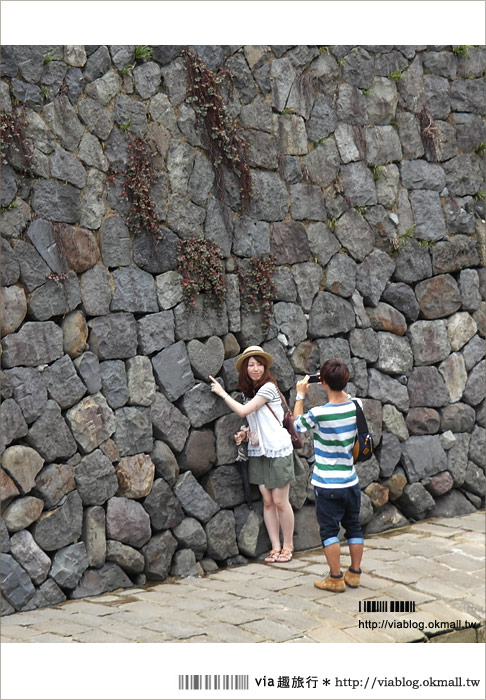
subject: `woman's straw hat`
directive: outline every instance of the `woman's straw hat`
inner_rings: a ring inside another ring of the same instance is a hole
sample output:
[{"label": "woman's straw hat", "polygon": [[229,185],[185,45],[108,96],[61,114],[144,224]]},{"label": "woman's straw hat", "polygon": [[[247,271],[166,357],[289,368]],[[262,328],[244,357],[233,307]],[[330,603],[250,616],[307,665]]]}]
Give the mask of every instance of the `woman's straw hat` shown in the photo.
[{"label": "woman's straw hat", "polygon": [[266,361],[266,366],[269,367],[273,364],[273,359],[271,355],[263,350],[260,346],[251,346],[246,348],[240,356],[236,361],[235,365],[237,371],[239,371],[243,362],[248,358],[253,356],[258,357],[263,357]]}]

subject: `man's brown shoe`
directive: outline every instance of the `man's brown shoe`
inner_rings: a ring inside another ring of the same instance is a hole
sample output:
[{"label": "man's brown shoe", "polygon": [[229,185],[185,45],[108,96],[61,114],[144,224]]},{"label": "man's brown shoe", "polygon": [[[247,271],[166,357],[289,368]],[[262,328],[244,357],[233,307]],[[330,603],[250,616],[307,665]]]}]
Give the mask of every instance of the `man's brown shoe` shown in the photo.
[{"label": "man's brown shoe", "polygon": [[345,581],[343,576],[336,578],[329,576],[327,578],[322,580],[318,580],[314,581],[314,586],[319,589],[324,590],[335,592],[343,592],[346,590],[346,586]]},{"label": "man's brown shoe", "polygon": [[346,585],[352,588],[357,588],[360,584],[360,577],[361,571],[358,573],[348,568],[344,575],[344,580]]}]

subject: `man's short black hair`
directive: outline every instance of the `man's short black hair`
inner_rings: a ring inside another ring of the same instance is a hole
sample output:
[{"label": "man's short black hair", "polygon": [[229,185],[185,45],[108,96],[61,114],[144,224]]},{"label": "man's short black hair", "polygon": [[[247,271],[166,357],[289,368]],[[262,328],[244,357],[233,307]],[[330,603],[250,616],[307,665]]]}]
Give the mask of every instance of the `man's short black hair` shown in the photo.
[{"label": "man's short black hair", "polygon": [[320,379],[326,383],[333,391],[339,391],[344,389],[349,379],[349,371],[347,365],[342,361],[336,358],[332,358],[325,361],[322,366],[320,372]]}]

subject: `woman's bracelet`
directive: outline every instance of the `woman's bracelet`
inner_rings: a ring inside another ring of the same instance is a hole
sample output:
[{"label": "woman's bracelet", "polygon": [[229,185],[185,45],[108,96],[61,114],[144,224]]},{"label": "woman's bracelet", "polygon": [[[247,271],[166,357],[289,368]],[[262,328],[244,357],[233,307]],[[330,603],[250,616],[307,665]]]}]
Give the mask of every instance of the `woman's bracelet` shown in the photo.
[{"label": "woman's bracelet", "polygon": [[296,394],[295,401],[303,401],[305,397],[304,395],[300,394]]}]

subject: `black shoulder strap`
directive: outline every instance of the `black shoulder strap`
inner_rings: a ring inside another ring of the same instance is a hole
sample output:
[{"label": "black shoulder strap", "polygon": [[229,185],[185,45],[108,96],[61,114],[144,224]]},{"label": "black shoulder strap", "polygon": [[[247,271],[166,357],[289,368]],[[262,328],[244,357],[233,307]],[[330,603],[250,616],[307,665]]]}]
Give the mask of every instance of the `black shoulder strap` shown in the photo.
[{"label": "black shoulder strap", "polygon": [[353,399],[352,400],[356,408],[357,430],[358,434],[366,433],[369,432],[366,419],[362,410],[362,409],[357,400]]}]

